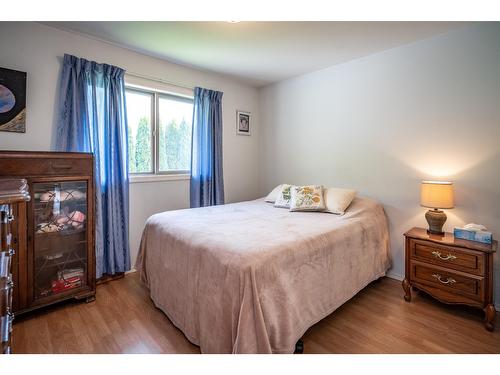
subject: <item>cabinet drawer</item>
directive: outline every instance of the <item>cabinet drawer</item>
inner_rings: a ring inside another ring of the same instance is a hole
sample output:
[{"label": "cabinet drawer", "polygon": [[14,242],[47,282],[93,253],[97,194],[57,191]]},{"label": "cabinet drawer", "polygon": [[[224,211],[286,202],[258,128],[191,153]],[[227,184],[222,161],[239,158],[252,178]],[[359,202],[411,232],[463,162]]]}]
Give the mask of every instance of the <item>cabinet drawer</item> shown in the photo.
[{"label": "cabinet drawer", "polygon": [[462,248],[440,245],[419,240],[411,239],[410,242],[410,258],[417,260],[452,269],[474,274],[480,276],[484,276],[485,266],[485,257],[483,253],[476,251]]},{"label": "cabinet drawer", "polygon": [[477,301],[483,301],[484,282],[484,278],[479,276],[469,275],[459,272],[454,272],[448,269],[419,262],[411,261],[410,263],[411,275],[410,274],[411,280],[420,283],[454,294],[458,294]]},{"label": "cabinet drawer", "polygon": [[77,175],[92,175],[92,158],[84,158],[80,159],[72,158],[45,158],[41,159],[35,158],[23,158],[21,159],[0,159],[0,168],[2,171],[2,175],[17,176],[38,176],[45,175],[54,176]]}]

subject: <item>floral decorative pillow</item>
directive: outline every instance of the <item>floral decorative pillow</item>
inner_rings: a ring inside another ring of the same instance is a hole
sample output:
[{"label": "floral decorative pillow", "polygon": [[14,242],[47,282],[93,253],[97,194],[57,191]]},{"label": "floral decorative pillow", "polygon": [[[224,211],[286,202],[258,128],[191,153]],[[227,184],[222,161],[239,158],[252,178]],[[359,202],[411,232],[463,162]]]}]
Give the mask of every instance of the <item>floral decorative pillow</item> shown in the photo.
[{"label": "floral decorative pillow", "polygon": [[285,184],[283,184],[280,192],[277,199],[276,200],[274,205],[275,207],[284,208],[290,208],[291,192],[292,187],[294,187],[293,185]]},{"label": "floral decorative pillow", "polygon": [[290,211],[323,211],[325,208],[323,193],[323,187],[320,185],[310,185],[308,186],[296,186],[291,188]]}]

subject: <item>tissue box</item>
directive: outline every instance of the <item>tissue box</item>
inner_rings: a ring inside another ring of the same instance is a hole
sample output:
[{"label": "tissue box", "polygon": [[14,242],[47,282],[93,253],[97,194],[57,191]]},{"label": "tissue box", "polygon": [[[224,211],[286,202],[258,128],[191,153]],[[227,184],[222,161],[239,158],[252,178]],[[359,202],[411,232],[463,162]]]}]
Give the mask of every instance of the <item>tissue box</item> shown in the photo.
[{"label": "tissue box", "polygon": [[464,239],[478,242],[487,244],[491,244],[492,242],[492,233],[487,231],[477,231],[469,230],[461,228],[454,228],[454,234],[455,238]]}]

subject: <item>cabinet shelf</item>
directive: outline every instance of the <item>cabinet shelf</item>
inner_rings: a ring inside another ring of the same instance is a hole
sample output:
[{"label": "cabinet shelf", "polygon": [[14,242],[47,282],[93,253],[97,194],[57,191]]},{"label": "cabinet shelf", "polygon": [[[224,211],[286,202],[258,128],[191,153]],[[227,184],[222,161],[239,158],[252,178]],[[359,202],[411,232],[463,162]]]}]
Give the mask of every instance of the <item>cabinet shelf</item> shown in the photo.
[{"label": "cabinet shelf", "polygon": [[35,263],[39,265],[39,269],[45,268],[49,266],[62,265],[72,262],[80,261],[82,262],[86,262],[86,254],[82,254],[83,251],[74,250],[63,253],[58,251],[53,253],[55,255],[60,255],[56,257],[51,256],[53,255],[37,256],[35,259]]},{"label": "cabinet shelf", "polygon": [[52,233],[40,233],[35,235],[35,248],[34,254],[35,258],[46,258],[55,254],[62,254],[71,253],[87,246],[86,230],[81,230],[70,234],[62,235],[56,232]]},{"label": "cabinet shelf", "polygon": [[54,199],[46,200],[35,200],[35,206],[52,204],[55,202],[62,204],[69,203],[84,203],[86,202],[86,198],[72,198],[70,199],[59,200]]},{"label": "cabinet shelf", "polygon": [[77,235],[85,234],[86,233],[86,229],[84,227],[83,229],[73,230],[64,230],[52,232],[35,233],[35,235],[36,239],[53,238],[69,237],[73,237]]}]

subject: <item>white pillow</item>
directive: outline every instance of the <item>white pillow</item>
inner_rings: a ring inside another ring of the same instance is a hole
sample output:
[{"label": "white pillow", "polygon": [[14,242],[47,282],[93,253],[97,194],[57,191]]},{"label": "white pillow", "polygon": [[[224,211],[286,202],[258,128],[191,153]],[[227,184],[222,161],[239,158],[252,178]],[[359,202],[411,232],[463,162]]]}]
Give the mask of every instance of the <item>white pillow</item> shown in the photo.
[{"label": "white pillow", "polygon": [[280,194],[281,194],[283,184],[280,184],[271,191],[265,198],[265,200],[266,202],[275,203],[275,202]]},{"label": "white pillow", "polygon": [[357,193],[355,190],[346,189],[338,188],[325,188],[324,191],[324,199],[326,208],[324,212],[327,212],[336,214],[343,215],[350,204],[355,197]]},{"label": "white pillow", "polygon": [[279,195],[274,204],[275,207],[282,208],[290,208],[291,194],[291,189],[295,186],[287,184],[283,184]]}]

